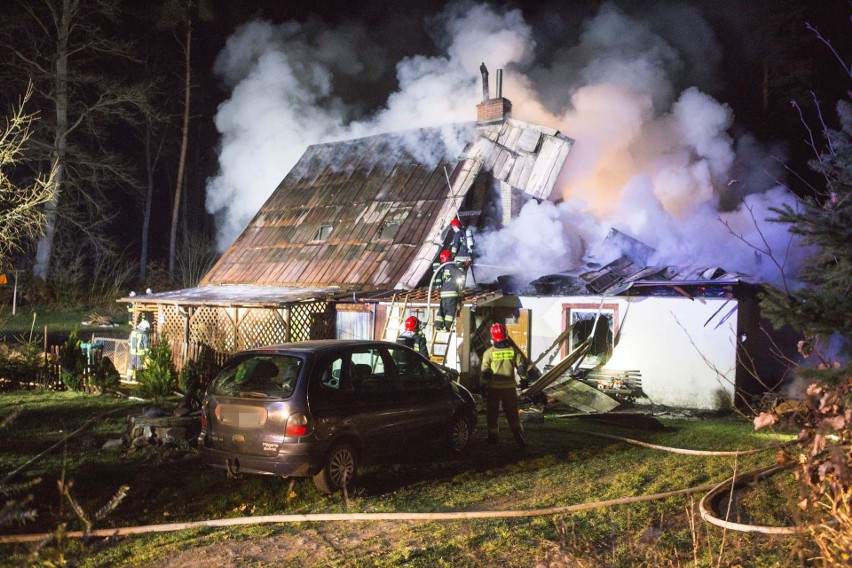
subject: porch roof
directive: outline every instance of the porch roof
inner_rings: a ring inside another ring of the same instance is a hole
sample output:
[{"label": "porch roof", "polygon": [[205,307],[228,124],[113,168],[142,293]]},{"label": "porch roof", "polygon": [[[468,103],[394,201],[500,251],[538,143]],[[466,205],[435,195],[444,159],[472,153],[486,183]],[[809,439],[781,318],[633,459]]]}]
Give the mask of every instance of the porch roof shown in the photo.
[{"label": "porch roof", "polygon": [[148,304],[167,304],[187,306],[198,305],[258,307],[278,308],[301,302],[327,299],[332,296],[346,292],[337,287],[291,287],[242,284],[238,285],[212,285],[155,293],[122,297],[117,302]]}]

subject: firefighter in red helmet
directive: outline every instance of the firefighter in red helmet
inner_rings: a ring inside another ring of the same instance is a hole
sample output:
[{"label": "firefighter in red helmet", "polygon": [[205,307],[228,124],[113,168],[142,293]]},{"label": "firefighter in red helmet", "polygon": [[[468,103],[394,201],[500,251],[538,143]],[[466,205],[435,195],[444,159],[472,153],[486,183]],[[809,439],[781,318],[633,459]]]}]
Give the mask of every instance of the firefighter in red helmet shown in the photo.
[{"label": "firefighter in red helmet", "polygon": [[446,264],[453,260],[452,255],[449,250],[442,250],[439,256],[440,263],[437,268],[438,272],[435,278],[435,285],[439,287],[440,293],[440,303],[435,320],[435,329],[439,331],[443,330],[450,331],[454,323],[458,303],[466,278],[465,273],[455,264]]},{"label": "firefighter in red helmet", "polygon": [[510,342],[505,325],[496,322],[491,328],[492,347],[488,348],[483,355],[481,366],[481,383],[487,403],[487,419],[488,441],[492,444],[498,444],[498,413],[501,405],[519,449],[524,449],[526,444],[519,415],[515,376],[516,370],[522,381],[526,383],[526,372],[521,354],[517,352]]},{"label": "firefighter in red helmet", "polygon": [[399,336],[397,340],[398,344],[404,345],[413,349],[428,359],[428,348],[425,336],[421,330],[420,322],[416,316],[410,316],[404,320],[404,330]]},{"label": "firefighter in red helmet", "polygon": [[449,249],[453,256],[457,264],[465,268],[469,265],[472,260],[473,246],[474,246],[472,230],[463,226],[458,218],[454,218],[450,224],[452,230],[454,234]]}]

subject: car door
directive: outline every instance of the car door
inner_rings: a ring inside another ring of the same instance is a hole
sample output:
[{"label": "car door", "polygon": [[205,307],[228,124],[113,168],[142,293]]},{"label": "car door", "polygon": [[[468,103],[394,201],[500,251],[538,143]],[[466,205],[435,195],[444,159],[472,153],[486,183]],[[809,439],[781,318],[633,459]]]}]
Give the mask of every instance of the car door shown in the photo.
[{"label": "car door", "polygon": [[406,434],[410,442],[415,443],[431,442],[442,438],[456,406],[446,387],[446,381],[443,375],[422,357],[411,350],[400,347],[389,347],[389,351],[399,387],[401,401],[406,406]]},{"label": "car door", "polygon": [[354,391],[351,375],[351,361],[348,353],[334,353],[318,363],[318,372],[314,373],[309,386],[308,397],[311,413],[316,425],[315,435],[318,442],[325,444],[330,443],[337,437],[348,432],[360,437],[355,418],[363,412],[363,404]]},{"label": "car door", "polygon": [[409,418],[406,405],[402,401],[394,373],[386,351],[378,346],[354,347],[350,352],[351,374],[354,392],[359,403],[359,414],[353,417],[364,444],[365,451],[372,455],[381,455],[395,453],[404,447],[407,436],[407,422]]}]

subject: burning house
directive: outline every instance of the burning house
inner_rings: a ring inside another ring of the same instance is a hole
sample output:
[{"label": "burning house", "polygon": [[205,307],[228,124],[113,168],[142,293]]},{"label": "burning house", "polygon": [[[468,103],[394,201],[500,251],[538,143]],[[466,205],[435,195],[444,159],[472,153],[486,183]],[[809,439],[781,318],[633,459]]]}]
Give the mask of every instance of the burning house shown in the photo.
[{"label": "burning house", "polygon": [[[457,218],[480,234],[496,230],[511,220],[529,200],[548,200],[574,141],[557,130],[511,118],[511,102],[502,96],[501,73],[497,74],[496,96],[491,98],[483,68],[483,100],[477,107],[477,122],[378,135],[310,146],[232,245],[196,288],[119,299],[132,304],[134,313],[149,312],[158,332],[169,338],[179,367],[206,348],[222,354],[269,344],[318,338],[396,338],[404,318],[411,314],[431,323],[440,297],[430,286],[434,259],[447,244],[450,220]],[[498,283],[476,283],[476,260],[469,274],[455,327],[450,333],[426,328],[433,360],[456,369],[465,384],[475,384],[491,322],[505,322],[513,340],[531,360],[560,359],[589,337],[591,347],[577,365],[585,380],[604,389],[625,389],[639,399],[667,405],[709,409],[729,405],[739,391],[754,390],[752,373],[762,351],[745,349],[761,343],[754,294],[756,283],[721,270],[681,270],[670,267],[646,267],[642,259],[625,257],[610,264],[543,278],[519,287],[499,278]]]}]

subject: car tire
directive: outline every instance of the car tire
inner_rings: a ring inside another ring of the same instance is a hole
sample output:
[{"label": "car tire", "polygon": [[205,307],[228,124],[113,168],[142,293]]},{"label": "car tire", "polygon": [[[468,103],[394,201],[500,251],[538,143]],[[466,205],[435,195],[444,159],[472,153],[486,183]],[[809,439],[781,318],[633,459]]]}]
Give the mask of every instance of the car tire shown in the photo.
[{"label": "car tire", "polygon": [[468,419],[461,414],[454,416],[447,433],[446,444],[446,449],[453,455],[460,455],[467,447],[472,436],[472,428]]},{"label": "car tire", "polygon": [[345,474],[347,486],[351,486],[357,476],[358,460],[358,452],[351,443],[343,442],[333,446],[327,454],[321,470],[313,476],[313,482],[319,491],[326,494],[333,494],[343,489],[343,479]]}]

